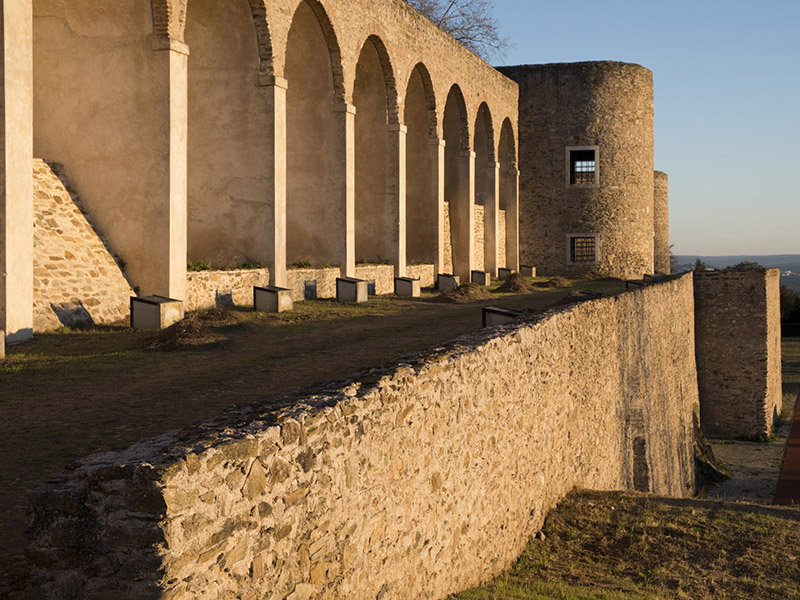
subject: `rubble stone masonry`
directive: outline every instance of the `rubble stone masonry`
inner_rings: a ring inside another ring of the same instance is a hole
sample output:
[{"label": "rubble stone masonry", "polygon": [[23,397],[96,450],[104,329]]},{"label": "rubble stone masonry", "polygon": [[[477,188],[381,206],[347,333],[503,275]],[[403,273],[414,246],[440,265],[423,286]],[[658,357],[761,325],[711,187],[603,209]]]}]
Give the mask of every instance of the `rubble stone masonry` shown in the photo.
[{"label": "rubble stone masonry", "polygon": [[93,456],[31,493],[31,548],[38,598],[193,599],[381,599],[438,598],[478,583],[506,568],[540,527],[548,511],[575,486],[601,490],[637,488],[674,496],[691,496],[694,482],[693,426],[698,408],[695,365],[692,278],[686,276],[613,297],[563,307],[510,326],[483,330],[371,374],[370,378],[299,393],[268,404],[241,407],[198,429],[142,442],[126,451]]},{"label": "rubble stone masonry", "polygon": [[63,174],[54,170],[53,166],[36,158],[33,163],[34,197],[34,327],[37,331],[47,331],[61,327],[91,324],[107,324],[128,319],[129,299],[134,294],[119,265],[78,204],[78,199],[71,191]]},{"label": "rubble stone masonry", "polygon": [[782,399],[779,269],[740,270],[697,272],[695,276],[698,387],[700,395],[702,428],[705,434],[724,437],[759,436],[770,432],[775,418],[780,414]]}]

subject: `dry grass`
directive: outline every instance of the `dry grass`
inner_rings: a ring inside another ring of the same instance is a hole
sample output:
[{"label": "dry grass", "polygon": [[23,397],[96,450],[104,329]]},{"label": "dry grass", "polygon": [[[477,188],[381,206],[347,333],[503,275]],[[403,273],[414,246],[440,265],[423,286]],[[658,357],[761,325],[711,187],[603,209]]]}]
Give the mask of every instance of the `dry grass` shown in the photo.
[{"label": "dry grass", "polygon": [[694,500],[665,499],[634,493],[576,491],[566,497],[548,517],[543,529],[544,539],[532,539],[515,565],[486,586],[451,596],[451,600],[506,599],[575,599],[606,598],[610,599],[669,598],[692,600],[783,600],[800,598],[800,510]]}]

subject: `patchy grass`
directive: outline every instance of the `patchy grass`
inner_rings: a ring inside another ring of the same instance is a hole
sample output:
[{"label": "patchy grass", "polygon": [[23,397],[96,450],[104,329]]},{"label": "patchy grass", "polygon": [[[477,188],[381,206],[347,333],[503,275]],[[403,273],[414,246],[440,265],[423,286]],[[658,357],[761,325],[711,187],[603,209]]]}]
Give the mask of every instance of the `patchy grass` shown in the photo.
[{"label": "patchy grass", "polygon": [[566,497],[548,517],[543,529],[544,539],[531,539],[516,564],[493,581],[480,588],[451,596],[450,600],[505,599],[608,599],[671,598],[691,600],[743,599],[800,599],[800,510],[694,500],[663,499],[636,493],[576,491]]}]

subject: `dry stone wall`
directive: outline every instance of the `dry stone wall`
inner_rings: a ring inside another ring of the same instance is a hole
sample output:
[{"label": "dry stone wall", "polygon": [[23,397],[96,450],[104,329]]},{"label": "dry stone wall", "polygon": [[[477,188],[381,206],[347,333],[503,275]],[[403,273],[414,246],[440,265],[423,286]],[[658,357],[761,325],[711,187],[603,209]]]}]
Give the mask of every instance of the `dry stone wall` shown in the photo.
[{"label": "dry stone wall", "polygon": [[253,286],[259,286],[263,287],[269,285],[270,279],[269,269],[263,269],[242,269],[223,271],[211,271],[189,272],[187,276],[187,288],[185,307],[186,311],[192,311],[222,306],[253,306]]},{"label": "dry stone wall", "polygon": [[484,330],[337,387],[309,390],[268,404],[242,407],[199,429],[143,442],[123,452],[96,455],[31,493],[31,554],[39,598],[194,599],[376,599],[440,598],[493,576],[513,561],[549,511],[574,486],[604,490],[640,487],[663,495],[686,496],[694,491],[693,424],[697,409],[692,280],[687,276],[617,296],[561,308],[514,325]]},{"label": "dry stone wall", "polygon": [[741,270],[695,272],[695,286],[698,384],[701,403],[701,423],[705,434],[723,437],[758,436],[769,433],[781,409],[782,398],[780,328],[779,269]]},{"label": "dry stone wall", "polygon": [[431,264],[416,264],[407,266],[407,277],[416,278],[420,279],[420,283],[421,287],[434,287],[436,282],[435,266]]},{"label": "dry stone wall", "polygon": [[33,159],[34,217],[34,330],[41,332],[67,326],[113,323],[127,319],[129,314],[129,299],[134,293],[116,260],[83,211],[65,176],[58,165],[49,164],[39,159]]}]

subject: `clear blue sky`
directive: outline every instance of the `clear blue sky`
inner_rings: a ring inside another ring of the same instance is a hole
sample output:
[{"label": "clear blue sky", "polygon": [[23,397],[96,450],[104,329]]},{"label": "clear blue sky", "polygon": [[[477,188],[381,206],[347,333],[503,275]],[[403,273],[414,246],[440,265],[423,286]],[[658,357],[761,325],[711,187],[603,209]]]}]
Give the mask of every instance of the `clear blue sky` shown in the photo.
[{"label": "clear blue sky", "polygon": [[675,253],[708,255],[800,253],[800,0],[575,0],[569,1],[493,0],[500,30],[515,44],[497,64],[517,64],[609,60],[638,63],[653,71],[655,86],[655,167],[670,175],[671,235]]}]

